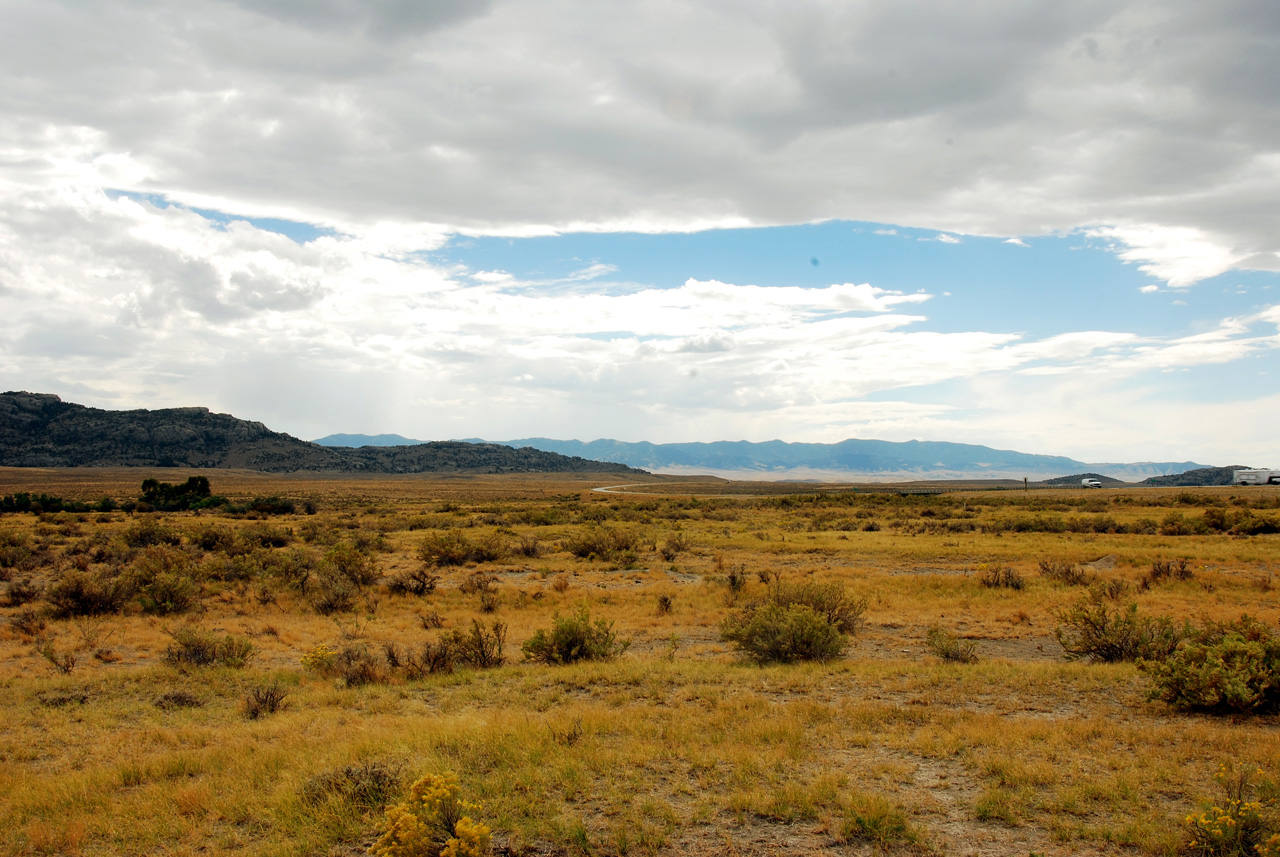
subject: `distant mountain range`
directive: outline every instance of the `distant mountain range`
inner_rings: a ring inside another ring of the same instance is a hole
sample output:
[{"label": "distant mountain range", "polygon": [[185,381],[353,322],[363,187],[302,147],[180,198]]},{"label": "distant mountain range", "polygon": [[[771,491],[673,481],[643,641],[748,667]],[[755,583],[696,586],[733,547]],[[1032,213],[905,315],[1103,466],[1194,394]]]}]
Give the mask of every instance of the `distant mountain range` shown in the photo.
[{"label": "distant mountain range", "polygon": [[770,442],[630,443],[613,440],[580,441],[539,438],[494,442],[473,439],[425,443],[398,435],[332,435],[311,443],[268,429],[265,425],[195,407],[154,410],[108,411],[65,402],[51,394],[11,392],[0,394],[0,466],[49,467],[92,466],[171,466],[251,469],[271,472],[426,473],[591,472],[638,475],[646,471],[674,474],[711,474],[733,479],[839,481],[858,480],[1023,479],[1045,480],[1082,474],[1128,482],[1147,481],[1153,484],[1229,484],[1231,468],[1213,468],[1193,462],[1086,463],[1062,456],[1036,455],[969,444],[918,441],[898,442],[853,439],[831,444]]},{"label": "distant mountain range", "polygon": [[605,472],[631,476],[640,472],[622,464],[591,461],[541,450],[498,444],[452,441],[356,449],[317,445],[268,429],[265,425],[195,407],[154,410],[110,411],[64,402],[56,395],[22,392],[0,393],[0,466],[35,467],[115,466],[240,468],[271,472],[313,471],[375,473],[420,473]]},{"label": "distant mountain range", "polygon": [[[497,443],[629,465],[652,472],[672,474],[710,474],[732,479],[788,479],[817,480],[878,479],[1029,478],[1037,480],[1083,473],[1097,473],[1118,481],[1131,482],[1207,467],[1193,462],[1088,463],[1061,456],[1030,454],[969,444],[927,441],[896,442],[852,439],[830,444],[782,442],[634,443],[605,439],[588,442],[542,438],[528,438]],[[396,443],[415,443],[399,435],[333,435],[315,441],[320,444],[377,445],[391,439]]]},{"label": "distant mountain range", "polygon": [[328,447],[345,447],[356,448],[368,446],[375,447],[384,447],[421,444],[429,442],[404,437],[398,434],[382,434],[374,435],[352,434],[344,434],[338,433],[314,440],[313,443]]}]

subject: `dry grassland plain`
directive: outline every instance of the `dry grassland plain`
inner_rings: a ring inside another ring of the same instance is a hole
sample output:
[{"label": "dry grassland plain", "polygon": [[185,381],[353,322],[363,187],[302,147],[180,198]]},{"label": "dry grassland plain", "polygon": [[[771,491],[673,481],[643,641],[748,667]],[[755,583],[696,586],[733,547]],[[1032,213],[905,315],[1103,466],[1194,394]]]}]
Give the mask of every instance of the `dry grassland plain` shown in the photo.
[{"label": "dry grassland plain", "polygon": [[[291,477],[205,470],[215,493],[238,503],[273,495],[293,502],[295,513],[159,512],[9,513],[0,522],[0,854],[363,854],[378,836],[384,813],[420,775],[453,771],[501,854],[1177,854],[1188,846],[1187,816],[1220,799],[1219,766],[1252,770],[1262,799],[1280,773],[1280,725],[1275,714],[1188,713],[1151,697],[1152,677],[1134,664],[1069,660],[1056,635],[1062,613],[1089,596],[1177,621],[1234,620],[1246,613],[1277,630],[1280,534],[1231,534],[1231,522],[1280,518],[1277,488],[969,491],[912,497],[825,487],[649,480],[618,493],[594,492],[617,476]],[[781,583],[837,583],[866,609],[844,655],[823,661],[758,665],[721,637],[722,622]],[[84,501],[137,499],[142,478],[181,482],[195,471],[0,469],[0,495],[31,491]],[[536,633],[582,613],[630,646],[611,659],[547,665],[521,652]],[[442,638],[464,646],[478,638],[491,660],[502,637],[500,666],[436,659]],[[943,660],[929,631],[976,655],[976,663]],[[1151,566],[1168,561],[1183,571],[1152,581]]]}]

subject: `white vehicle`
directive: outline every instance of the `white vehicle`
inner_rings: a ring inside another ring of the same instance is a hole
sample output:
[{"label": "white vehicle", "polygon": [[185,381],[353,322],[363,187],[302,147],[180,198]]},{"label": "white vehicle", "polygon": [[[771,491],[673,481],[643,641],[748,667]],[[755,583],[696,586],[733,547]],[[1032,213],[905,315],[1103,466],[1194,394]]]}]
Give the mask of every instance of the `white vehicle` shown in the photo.
[{"label": "white vehicle", "polygon": [[1280,484],[1280,470],[1254,469],[1233,471],[1233,483],[1237,485],[1253,485]]},{"label": "white vehicle", "polygon": [[1085,478],[1080,481],[1083,488],[1102,488],[1102,483],[1100,480],[1092,478]]}]

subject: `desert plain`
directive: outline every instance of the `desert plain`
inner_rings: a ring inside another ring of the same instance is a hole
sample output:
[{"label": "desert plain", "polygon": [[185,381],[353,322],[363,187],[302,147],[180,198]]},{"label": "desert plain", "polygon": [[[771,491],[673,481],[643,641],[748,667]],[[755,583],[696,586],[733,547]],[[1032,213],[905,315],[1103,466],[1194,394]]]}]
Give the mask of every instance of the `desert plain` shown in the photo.
[{"label": "desert plain", "polygon": [[[39,494],[85,502],[91,510],[0,514],[0,854],[351,855],[367,852],[412,781],[450,771],[501,855],[938,853],[956,855],[1181,854],[1191,847],[1190,817],[1223,800],[1224,770],[1269,811],[1280,769],[1280,721],[1271,711],[1190,709],[1161,698],[1149,665],[1069,651],[1082,605],[1195,627],[1250,617],[1279,634],[1280,490],[1268,487],[969,490],[904,495],[873,486],[741,483],[651,477],[617,487],[617,475],[269,476],[249,472],[115,469],[0,469],[0,495]],[[807,587],[843,597],[842,652],[782,663],[754,656],[727,629],[778,591]],[[167,512],[134,508],[143,478],[177,482],[201,474],[230,506]],[[601,656],[559,663],[529,641],[574,620],[600,635]],[[450,643],[480,645],[482,657],[443,653]]]}]

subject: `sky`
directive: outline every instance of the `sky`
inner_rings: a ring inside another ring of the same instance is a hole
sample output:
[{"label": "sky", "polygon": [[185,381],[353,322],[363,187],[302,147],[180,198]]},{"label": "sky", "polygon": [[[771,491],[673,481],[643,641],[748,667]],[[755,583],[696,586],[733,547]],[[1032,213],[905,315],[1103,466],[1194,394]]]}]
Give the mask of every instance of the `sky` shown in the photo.
[{"label": "sky", "polygon": [[302,437],[387,431],[421,439],[542,437],[639,441],[910,439],[955,441],[1104,462],[1183,460],[1280,468],[1280,5],[1271,0],[1008,0],[856,2],[484,0],[0,0],[0,386],[110,409],[202,405]]}]

